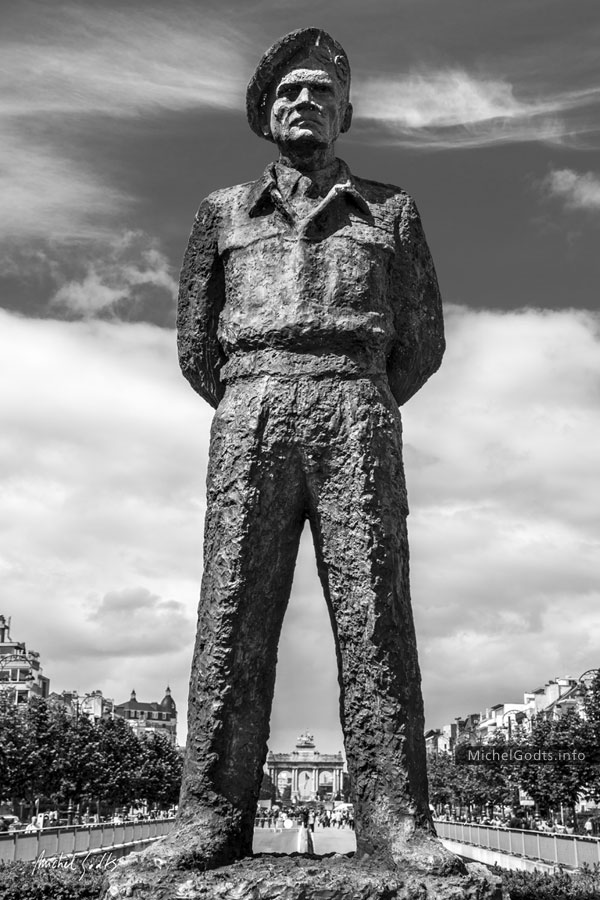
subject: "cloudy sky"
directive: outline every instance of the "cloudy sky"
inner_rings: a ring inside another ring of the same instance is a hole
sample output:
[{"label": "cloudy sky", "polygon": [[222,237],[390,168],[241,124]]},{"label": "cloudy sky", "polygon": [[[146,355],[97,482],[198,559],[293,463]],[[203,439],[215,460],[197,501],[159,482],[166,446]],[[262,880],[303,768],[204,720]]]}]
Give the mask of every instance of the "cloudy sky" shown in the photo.
[{"label": "cloudy sky", "polygon": [[[445,300],[448,348],[442,369],[404,409],[412,578],[428,726],[433,727],[499,702],[512,702],[556,675],[575,675],[600,664],[600,485],[597,460],[600,447],[600,81],[598,0],[506,0],[495,4],[472,0],[249,0],[98,0],[94,3],[4,0],[0,49],[0,197],[0,416],[0,574],[0,613],[12,617],[13,636],[39,651],[54,689],[100,690],[121,703],[135,687],[140,700],[160,699],[168,682],[184,717],[202,562],[202,534],[210,411],[178,373],[173,324],[179,266],[197,205],[211,189],[256,178],[273,155],[273,146],[253,136],[244,117],[244,88],[266,46],[291,29],[312,24],[330,31],[346,47],[353,69],[354,126],[337,149],[356,174],[404,186],[419,205]],[[321,751],[341,749],[333,645],[309,540],[305,534],[281,644],[270,747],[286,751],[302,728],[313,730]]]}]

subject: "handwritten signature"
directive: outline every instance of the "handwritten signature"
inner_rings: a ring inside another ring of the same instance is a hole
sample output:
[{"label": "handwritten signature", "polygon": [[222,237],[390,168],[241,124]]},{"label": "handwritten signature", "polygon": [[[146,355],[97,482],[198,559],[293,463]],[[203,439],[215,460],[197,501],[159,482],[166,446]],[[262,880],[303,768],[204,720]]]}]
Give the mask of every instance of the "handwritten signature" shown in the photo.
[{"label": "handwritten signature", "polygon": [[47,857],[44,849],[34,863],[34,871],[45,869],[57,869],[80,872],[80,881],[85,874],[92,871],[101,872],[108,872],[116,867],[117,861],[111,852],[96,854],[89,852],[84,857],[79,857],[74,854],[68,855],[61,853],[57,856]]}]

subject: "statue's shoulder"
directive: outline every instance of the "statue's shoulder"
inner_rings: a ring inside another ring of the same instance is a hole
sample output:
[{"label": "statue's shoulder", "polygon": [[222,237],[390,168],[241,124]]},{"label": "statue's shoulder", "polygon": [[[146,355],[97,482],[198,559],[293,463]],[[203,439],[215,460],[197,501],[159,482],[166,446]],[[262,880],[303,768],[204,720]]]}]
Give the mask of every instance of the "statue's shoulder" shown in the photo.
[{"label": "statue's shoulder", "polygon": [[256,180],[218,189],[210,193],[203,202],[217,211],[225,211],[237,206],[245,206],[248,202],[261,179]]},{"label": "statue's shoulder", "polygon": [[369,204],[373,204],[385,207],[400,214],[414,207],[414,202],[411,197],[404,189],[397,185],[363,178],[358,176],[352,176],[356,187],[364,198]]}]

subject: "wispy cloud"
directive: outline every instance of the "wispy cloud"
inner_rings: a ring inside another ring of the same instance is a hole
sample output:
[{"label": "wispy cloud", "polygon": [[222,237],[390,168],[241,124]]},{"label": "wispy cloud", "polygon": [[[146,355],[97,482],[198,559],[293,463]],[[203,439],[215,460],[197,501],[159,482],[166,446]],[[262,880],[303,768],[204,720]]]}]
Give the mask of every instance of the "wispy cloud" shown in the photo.
[{"label": "wispy cloud", "polygon": [[600,128],[597,117],[595,125],[581,120],[575,125],[570,119],[571,114],[589,107],[600,108],[600,88],[531,97],[505,79],[476,75],[462,69],[445,69],[410,73],[402,76],[368,78],[359,83],[354,93],[357,118],[376,123],[385,129],[390,139],[401,145],[434,149],[443,149],[529,141],[559,142]]},{"label": "wispy cloud", "polygon": [[548,197],[561,201],[567,210],[580,210],[596,212],[600,211],[600,175],[592,172],[579,173],[569,169],[552,170],[542,183],[542,188]]},{"label": "wispy cloud", "polygon": [[245,69],[244,62],[249,42],[242,29],[224,23],[192,4],[174,8],[149,7],[108,9],[78,4],[61,4],[58,10],[46,11],[37,5],[38,30],[25,41],[6,34],[1,42],[3,86],[0,114],[25,115],[67,113],[106,113],[112,116],[137,114],[161,107],[173,110],[204,106],[231,108],[243,99]]},{"label": "wispy cloud", "polygon": [[108,311],[118,312],[119,307],[127,306],[131,313],[131,305],[143,305],[152,291],[166,292],[172,300],[176,297],[177,283],[173,277],[168,259],[147,236],[140,232],[126,232],[106,247],[103,255],[86,264],[86,271],[82,278],[62,284],[50,301],[50,305],[84,318]]},{"label": "wispy cloud", "polygon": [[0,43],[0,126],[3,135],[0,150],[0,192],[3,198],[0,237],[9,240],[37,236],[55,241],[86,240],[109,234],[115,217],[128,211],[132,198],[106,181],[93,151],[74,147],[72,136],[84,135],[100,114],[112,119],[188,109],[215,108],[243,108],[243,97],[248,67],[245,57],[253,58],[246,33],[203,12],[196,4],[184,4],[177,7],[130,7],[108,10],[104,5],[62,4],[51,7],[23,2],[23,20],[7,17]]},{"label": "wispy cloud", "polygon": [[126,194],[106,184],[92,166],[70,159],[67,147],[62,153],[54,146],[41,144],[31,132],[26,121],[0,117],[0,122],[3,132],[0,148],[0,193],[2,197],[2,215],[0,219],[0,239],[12,243],[24,238],[39,237],[48,242],[78,241],[103,238],[112,232],[115,212],[126,212],[132,200]]}]

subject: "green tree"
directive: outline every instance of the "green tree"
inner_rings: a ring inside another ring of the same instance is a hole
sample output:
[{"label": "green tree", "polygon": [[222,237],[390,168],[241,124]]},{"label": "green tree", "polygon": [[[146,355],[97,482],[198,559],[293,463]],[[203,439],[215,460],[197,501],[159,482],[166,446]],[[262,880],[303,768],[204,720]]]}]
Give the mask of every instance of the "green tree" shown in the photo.
[{"label": "green tree", "polygon": [[[588,787],[594,776],[594,767],[590,761],[593,750],[593,736],[589,723],[575,710],[571,710],[555,719],[548,719],[542,712],[532,719],[531,731],[527,739],[527,747],[540,756],[539,760],[525,761],[519,768],[519,779],[521,787],[535,800],[541,813],[545,815],[562,807],[568,808],[573,819],[575,815],[575,805],[580,794]],[[574,752],[584,754],[584,761],[570,761],[567,756]]]},{"label": "green tree", "polygon": [[586,750],[590,764],[584,792],[586,797],[596,802],[600,802],[600,669],[598,669],[591,682],[587,685],[584,696],[582,714],[585,721],[586,737]]},{"label": "green tree", "polygon": [[439,814],[444,807],[451,804],[455,799],[456,767],[453,758],[449,753],[428,753],[427,760],[427,767],[429,786],[429,800]]},{"label": "green tree", "polygon": [[15,784],[21,752],[20,722],[18,716],[18,711],[10,692],[0,690],[0,800],[10,800],[14,802],[17,794]]},{"label": "green tree", "polygon": [[59,783],[59,757],[53,729],[52,715],[45,700],[33,696],[28,702],[17,709],[16,725],[14,738],[18,756],[18,762],[12,774],[12,792],[15,799],[25,800],[32,812],[37,800],[55,793]]},{"label": "green tree", "polygon": [[99,763],[91,788],[94,795],[109,806],[120,807],[131,804],[143,797],[140,768],[143,760],[143,749],[139,740],[123,719],[117,717],[99,721],[97,725],[99,740],[98,739]]},{"label": "green tree", "polygon": [[90,721],[88,717],[76,711],[75,715],[69,715],[64,708],[60,707],[54,710],[52,726],[53,738],[57,749],[56,762],[58,781],[55,799],[58,805],[65,805],[71,801],[78,807],[89,806],[105,773],[100,746],[100,735],[98,726]]},{"label": "green tree", "polygon": [[172,806],[177,802],[181,785],[182,771],[182,758],[180,752],[171,743],[166,736],[158,734],[151,734],[146,738],[139,741],[142,756],[142,760],[139,772],[138,790],[141,798],[145,799],[149,804],[155,804],[162,808]]},{"label": "green tree", "polygon": [[17,707],[5,693],[0,692],[0,799],[10,798],[17,809],[22,801],[32,810],[38,799],[62,808],[71,803],[85,806],[97,800],[113,808],[130,805],[141,800],[167,808],[177,802],[181,783],[182,761],[179,751],[161,734],[139,739],[122,718],[108,719],[93,723],[85,715],[71,714],[62,706],[50,706],[43,700],[35,698]]}]

